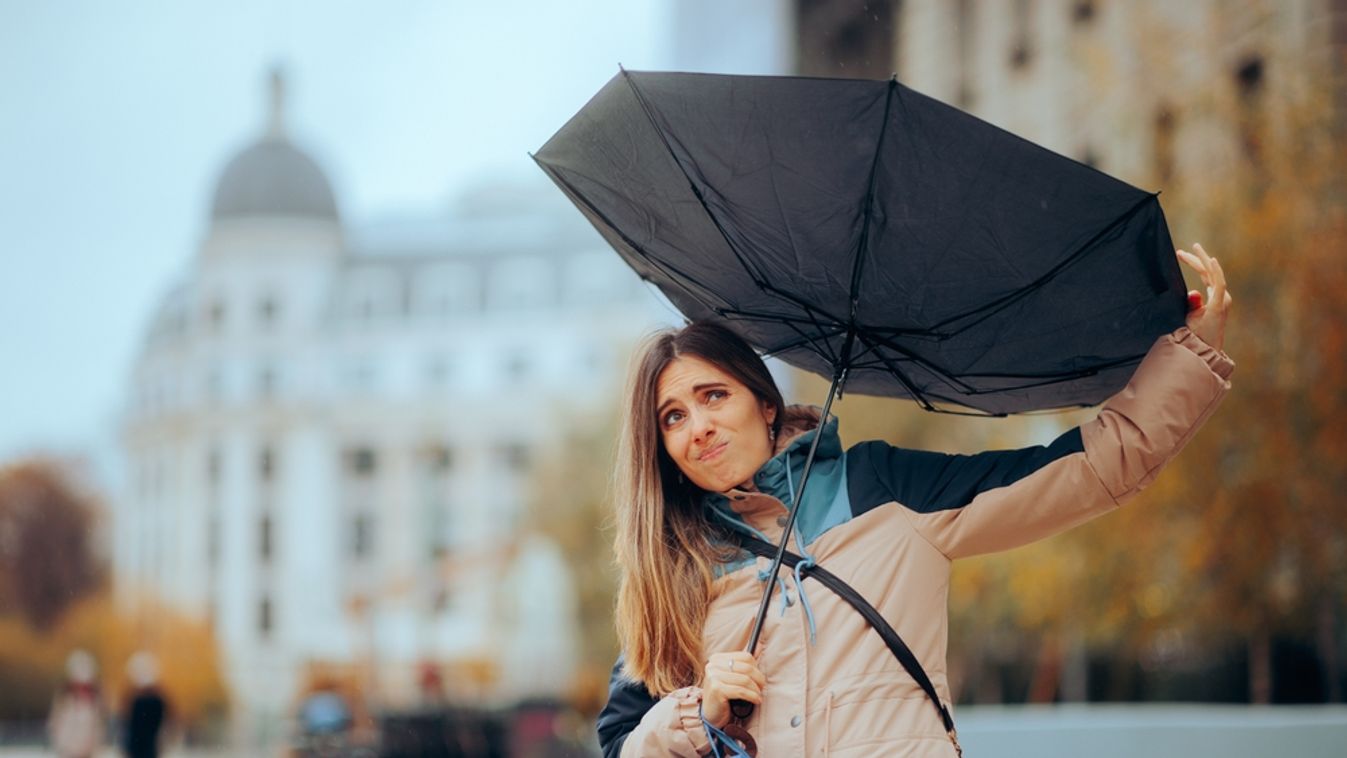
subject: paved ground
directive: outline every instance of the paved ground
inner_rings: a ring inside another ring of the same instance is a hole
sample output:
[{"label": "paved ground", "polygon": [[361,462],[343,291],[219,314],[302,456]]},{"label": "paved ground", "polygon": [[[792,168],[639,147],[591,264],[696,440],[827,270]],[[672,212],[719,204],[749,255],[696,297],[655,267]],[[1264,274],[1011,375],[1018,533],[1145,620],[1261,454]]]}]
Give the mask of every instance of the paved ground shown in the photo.
[{"label": "paved ground", "polygon": [[[1280,758],[1347,758],[1347,706],[1267,707],[1263,708],[1189,705],[1070,705],[1064,706],[964,707],[956,712],[961,740],[968,758]],[[264,750],[179,751],[170,753],[165,758],[225,758],[278,755]],[[50,755],[39,748],[0,747],[0,758],[34,758]],[[111,758],[117,754],[111,751],[99,758]]]},{"label": "paved ground", "polygon": [[955,712],[961,740],[968,758],[1053,758],[1075,756],[1094,758],[1199,758],[1207,756],[1225,758],[1343,758],[1347,757],[1347,706],[1266,707],[1262,708],[1194,705],[1069,705],[1065,706],[965,707]]}]

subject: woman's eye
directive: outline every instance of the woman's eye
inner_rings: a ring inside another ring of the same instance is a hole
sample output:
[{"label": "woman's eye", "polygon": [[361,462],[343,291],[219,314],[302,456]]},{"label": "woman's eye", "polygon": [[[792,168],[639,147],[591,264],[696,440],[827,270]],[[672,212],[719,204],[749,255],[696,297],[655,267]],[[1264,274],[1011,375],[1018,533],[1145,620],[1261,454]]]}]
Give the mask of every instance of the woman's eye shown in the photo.
[{"label": "woman's eye", "polygon": [[664,416],[663,422],[665,427],[670,427],[678,423],[682,419],[683,415],[680,411],[672,411]]},{"label": "woman's eye", "polygon": [[712,401],[722,399],[728,396],[728,392],[724,390],[710,390],[707,394],[707,400]]}]

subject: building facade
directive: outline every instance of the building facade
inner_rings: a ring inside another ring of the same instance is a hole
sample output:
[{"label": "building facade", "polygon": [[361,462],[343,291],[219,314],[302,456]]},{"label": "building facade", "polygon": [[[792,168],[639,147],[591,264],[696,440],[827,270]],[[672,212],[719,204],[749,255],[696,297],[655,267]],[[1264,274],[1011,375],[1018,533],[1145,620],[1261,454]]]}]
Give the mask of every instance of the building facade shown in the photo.
[{"label": "building facade", "polygon": [[1347,111],[1347,3],[1340,0],[1196,0],[1176,4],[1155,0],[897,0],[857,3],[846,0],[804,0],[796,5],[797,71],[810,75],[885,78],[894,73],[909,87],[958,107],[1039,144],[1145,188],[1165,191],[1167,208],[1187,188],[1231,179],[1229,172],[1257,169],[1259,140],[1295,138],[1295,114],[1304,102],[1327,101],[1342,115]]},{"label": "building facade", "polygon": [[281,83],[276,79],[269,126],[257,141],[230,160],[218,180],[208,227],[186,277],[165,295],[134,368],[122,429],[127,488],[117,507],[113,552],[120,599],[131,607],[150,595],[211,622],[221,648],[227,679],[246,717],[276,718],[291,710],[308,668],[318,663],[349,666],[360,674],[370,695],[389,707],[414,703],[421,666],[443,666],[449,691],[495,702],[562,694],[569,685],[575,643],[573,589],[558,548],[524,528],[531,467],[561,436],[563,419],[613,415],[629,348],[638,336],[668,322],[672,315],[540,174],[537,186],[478,188],[442,218],[350,229],[342,220],[336,195],[320,167],[290,140],[284,122]]}]

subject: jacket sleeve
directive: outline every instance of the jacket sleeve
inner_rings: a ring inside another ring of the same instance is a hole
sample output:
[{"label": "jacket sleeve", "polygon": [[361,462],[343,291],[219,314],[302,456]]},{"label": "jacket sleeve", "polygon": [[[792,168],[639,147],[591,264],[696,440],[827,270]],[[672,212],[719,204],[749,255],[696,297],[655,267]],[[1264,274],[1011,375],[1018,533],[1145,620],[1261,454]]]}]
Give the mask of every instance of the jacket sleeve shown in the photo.
[{"label": "jacket sleeve", "polygon": [[1203,424],[1229,390],[1234,363],[1225,353],[1210,347],[1185,326],[1157,339],[1125,388],[1106,401],[1095,419],[1065,433],[1049,445],[968,455],[955,455],[898,448],[879,442],[862,443],[847,454],[858,484],[851,496],[857,514],[884,499],[898,502],[920,535],[951,559],[1007,549],[1050,536],[1117,507],[1148,485]]},{"label": "jacket sleeve", "polygon": [[622,676],[623,657],[619,656],[610,676],[609,698],[597,720],[598,739],[604,758],[647,756],[681,756],[688,758],[707,754],[711,749],[700,718],[700,689],[696,687],[683,688],[662,698],[654,698],[643,685]]}]

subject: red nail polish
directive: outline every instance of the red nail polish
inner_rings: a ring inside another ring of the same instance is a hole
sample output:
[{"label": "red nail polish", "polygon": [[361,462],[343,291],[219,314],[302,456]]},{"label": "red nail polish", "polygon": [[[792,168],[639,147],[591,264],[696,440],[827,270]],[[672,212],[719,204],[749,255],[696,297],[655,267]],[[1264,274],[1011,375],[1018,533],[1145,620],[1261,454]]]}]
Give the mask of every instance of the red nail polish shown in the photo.
[{"label": "red nail polish", "polygon": [[1188,294],[1188,302],[1189,310],[1194,310],[1200,308],[1202,305],[1202,296],[1198,293],[1194,292]]}]

